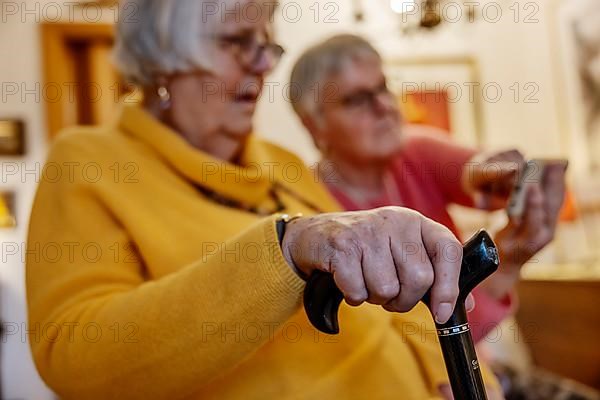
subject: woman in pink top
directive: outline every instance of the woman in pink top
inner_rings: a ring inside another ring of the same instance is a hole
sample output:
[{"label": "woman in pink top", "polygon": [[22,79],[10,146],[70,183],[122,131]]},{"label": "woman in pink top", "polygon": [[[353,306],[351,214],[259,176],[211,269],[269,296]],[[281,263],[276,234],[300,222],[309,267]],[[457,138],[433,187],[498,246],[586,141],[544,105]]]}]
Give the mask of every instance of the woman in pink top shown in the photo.
[{"label": "woman in pink top", "polygon": [[[334,195],[347,210],[359,210],[391,205],[405,206],[414,209],[448,227],[459,237],[458,231],[446,209],[452,203],[491,210],[503,207],[513,185],[516,169],[524,163],[523,156],[515,150],[489,155],[451,143],[434,128],[404,124],[394,96],[387,87],[380,56],[367,41],[355,36],[341,35],[330,39],[310,49],[301,56],[291,73],[292,101],[295,110],[322,153],[318,173]],[[564,167],[550,169],[544,179],[531,187],[527,194],[525,213],[520,220],[513,219],[494,237],[500,252],[501,268],[475,290],[476,307],[470,315],[474,339],[479,340],[514,309],[513,288],[518,279],[521,266],[552,239],[564,191]]]},{"label": "woman in pink top", "polygon": [[[391,160],[388,169],[382,172],[382,191],[373,197],[367,196],[362,199],[346,190],[342,179],[336,171],[336,178],[327,180],[326,183],[331,192],[347,211],[367,209],[389,205],[398,205],[413,209],[446,226],[459,238],[460,234],[447,210],[447,206],[452,203],[474,207],[473,197],[462,188],[461,177],[464,166],[478,154],[473,150],[457,146],[448,141],[431,135],[417,133],[407,135],[402,151]],[[510,290],[497,299],[487,294],[486,290],[475,288],[476,307],[470,312],[469,317],[474,341],[480,341],[488,332],[514,310],[514,297]],[[321,163],[321,174],[328,170],[333,171],[334,165],[327,163]],[[427,127],[410,126],[416,131],[428,131]]]}]

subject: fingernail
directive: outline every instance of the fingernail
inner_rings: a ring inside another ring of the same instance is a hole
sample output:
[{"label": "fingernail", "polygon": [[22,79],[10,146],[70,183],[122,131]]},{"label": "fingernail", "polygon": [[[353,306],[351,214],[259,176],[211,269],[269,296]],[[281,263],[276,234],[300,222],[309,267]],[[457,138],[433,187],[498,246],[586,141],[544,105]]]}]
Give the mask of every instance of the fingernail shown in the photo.
[{"label": "fingernail", "polygon": [[450,317],[451,316],[453,307],[452,307],[451,303],[444,302],[439,304],[437,311],[435,315],[435,319],[437,323],[442,324],[446,322]]}]

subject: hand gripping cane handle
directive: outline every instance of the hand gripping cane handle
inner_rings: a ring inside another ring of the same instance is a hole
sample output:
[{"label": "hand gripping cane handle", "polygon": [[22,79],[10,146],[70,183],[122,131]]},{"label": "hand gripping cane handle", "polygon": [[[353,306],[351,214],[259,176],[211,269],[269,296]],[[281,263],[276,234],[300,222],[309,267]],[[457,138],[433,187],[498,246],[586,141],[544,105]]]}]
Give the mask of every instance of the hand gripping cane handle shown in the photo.
[{"label": "hand gripping cane handle", "polygon": [[[455,309],[449,320],[444,324],[436,324],[437,331],[452,389],[455,398],[467,400],[486,399],[484,386],[467,319],[465,300],[468,294],[481,282],[497,270],[499,263],[497,250],[492,240],[486,231],[481,230],[463,245],[463,257],[459,279],[459,294]],[[316,329],[328,334],[339,334],[338,315],[338,309],[344,296],[337,287],[331,274],[321,271],[314,271],[309,279],[304,292],[304,308],[310,321]],[[429,292],[423,297],[422,301],[429,306]]]}]

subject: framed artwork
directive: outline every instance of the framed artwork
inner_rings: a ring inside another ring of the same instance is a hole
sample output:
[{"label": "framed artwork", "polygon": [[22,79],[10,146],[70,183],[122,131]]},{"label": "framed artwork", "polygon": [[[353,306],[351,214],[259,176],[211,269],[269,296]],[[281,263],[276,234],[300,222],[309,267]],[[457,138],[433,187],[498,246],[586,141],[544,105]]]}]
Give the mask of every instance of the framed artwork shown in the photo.
[{"label": "framed artwork", "polygon": [[0,191],[0,228],[12,228],[16,226],[16,216],[15,205],[15,193],[11,191]]},{"label": "framed artwork", "polygon": [[600,177],[600,23],[600,2],[593,0],[573,0],[556,4],[552,14],[554,18],[553,23],[557,26],[552,31],[551,41],[558,44],[555,54],[556,78],[562,93],[557,113],[560,117],[561,129],[565,134],[564,142],[568,145],[573,169],[580,175],[592,175]]},{"label": "framed artwork", "polygon": [[549,11],[550,20],[549,39],[553,49],[552,67],[558,94],[556,111],[563,142],[569,158],[569,185],[572,193],[565,204],[571,203],[575,212],[572,219],[563,218],[563,223],[559,224],[554,245],[556,258],[560,262],[584,266],[597,264],[600,260],[600,253],[595,245],[600,237],[599,223],[600,219],[600,23],[600,3],[596,0],[570,0],[564,1],[550,2]]},{"label": "framed artwork", "polygon": [[577,49],[577,59],[578,75],[582,90],[582,97],[585,133],[589,144],[590,168],[593,173],[600,174],[600,1],[589,2],[586,13],[573,21],[573,26]]},{"label": "framed artwork", "polygon": [[481,89],[478,85],[477,67],[475,61],[467,57],[463,58],[438,58],[394,59],[385,61],[385,69],[389,86],[396,95],[404,117],[410,123],[429,125],[439,128],[445,132],[458,142],[466,145],[475,146],[481,143],[484,136],[481,115]]},{"label": "framed artwork", "polygon": [[0,119],[0,156],[21,156],[25,154],[25,134],[24,123],[22,120],[14,119]]}]

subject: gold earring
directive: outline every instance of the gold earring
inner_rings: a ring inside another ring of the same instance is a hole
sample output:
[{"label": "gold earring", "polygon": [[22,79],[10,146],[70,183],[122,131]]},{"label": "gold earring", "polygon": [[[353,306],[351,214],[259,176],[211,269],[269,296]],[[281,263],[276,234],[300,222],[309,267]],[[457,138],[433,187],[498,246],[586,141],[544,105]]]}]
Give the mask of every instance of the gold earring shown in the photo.
[{"label": "gold earring", "polygon": [[171,96],[167,88],[166,87],[162,85],[158,87],[157,92],[158,95],[160,100],[160,108],[164,110],[169,108],[171,104]]}]

